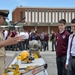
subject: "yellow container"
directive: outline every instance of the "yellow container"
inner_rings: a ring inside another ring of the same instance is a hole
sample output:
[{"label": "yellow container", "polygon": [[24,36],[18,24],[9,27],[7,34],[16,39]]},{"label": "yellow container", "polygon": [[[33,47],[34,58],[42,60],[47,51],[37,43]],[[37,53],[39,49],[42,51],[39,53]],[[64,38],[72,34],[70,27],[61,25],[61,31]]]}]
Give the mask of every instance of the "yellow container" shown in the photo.
[{"label": "yellow container", "polygon": [[17,60],[21,60],[21,56],[19,56],[21,55],[17,56]]},{"label": "yellow container", "polygon": [[21,62],[21,56],[17,56],[17,63],[19,66],[20,68]]}]

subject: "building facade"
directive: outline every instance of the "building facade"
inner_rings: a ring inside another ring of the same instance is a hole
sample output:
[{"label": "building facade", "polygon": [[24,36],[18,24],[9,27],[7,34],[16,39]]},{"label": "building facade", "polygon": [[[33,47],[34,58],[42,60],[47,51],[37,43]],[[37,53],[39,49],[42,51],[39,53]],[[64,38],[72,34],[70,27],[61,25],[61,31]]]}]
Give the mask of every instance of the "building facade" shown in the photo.
[{"label": "building facade", "polygon": [[70,30],[70,24],[71,20],[75,17],[75,9],[73,8],[46,8],[42,7],[44,8],[38,7],[39,8],[35,7],[25,7],[19,6],[21,7],[17,7],[14,11],[13,9],[12,16],[12,20],[14,23],[19,21],[20,20],[25,17],[25,20],[21,20],[23,21],[20,23],[24,25],[24,29],[28,31],[31,31],[29,30],[34,29],[38,31],[39,33],[43,31],[41,30],[46,30],[50,35],[50,31],[53,30],[55,31],[53,32],[57,32],[58,30],[58,21],[61,19],[66,19],[67,25],[66,23],[67,27],[67,30]]}]

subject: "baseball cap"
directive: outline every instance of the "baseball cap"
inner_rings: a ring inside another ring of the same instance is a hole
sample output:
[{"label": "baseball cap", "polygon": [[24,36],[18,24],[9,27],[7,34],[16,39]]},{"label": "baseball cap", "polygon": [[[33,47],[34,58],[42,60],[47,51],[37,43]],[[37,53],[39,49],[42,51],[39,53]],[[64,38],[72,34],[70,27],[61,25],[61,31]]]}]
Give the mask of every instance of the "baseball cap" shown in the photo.
[{"label": "baseball cap", "polygon": [[0,15],[6,18],[7,20],[8,18],[9,10],[0,10]]}]

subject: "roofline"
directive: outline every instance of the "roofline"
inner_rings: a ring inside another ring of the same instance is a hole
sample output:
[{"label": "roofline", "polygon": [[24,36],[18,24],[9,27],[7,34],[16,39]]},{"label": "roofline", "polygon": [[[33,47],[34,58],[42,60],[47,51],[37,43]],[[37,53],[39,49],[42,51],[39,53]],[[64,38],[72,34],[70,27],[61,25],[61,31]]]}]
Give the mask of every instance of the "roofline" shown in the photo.
[{"label": "roofline", "polygon": [[13,9],[12,13],[13,12],[18,8],[31,8],[29,9],[33,8],[34,10],[34,8],[39,9],[64,9],[69,10],[67,9],[74,10],[75,10],[75,7],[59,7],[61,8],[57,7],[41,7],[37,6],[39,7],[27,6],[18,6],[14,9]]},{"label": "roofline", "polygon": [[75,7],[59,7],[61,8],[57,7],[35,7],[29,6],[31,7],[27,6],[29,7],[25,6],[21,6],[19,7],[19,6],[15,8],[40,8],[45,9],[43,8],[48,9],[75,9]]}]

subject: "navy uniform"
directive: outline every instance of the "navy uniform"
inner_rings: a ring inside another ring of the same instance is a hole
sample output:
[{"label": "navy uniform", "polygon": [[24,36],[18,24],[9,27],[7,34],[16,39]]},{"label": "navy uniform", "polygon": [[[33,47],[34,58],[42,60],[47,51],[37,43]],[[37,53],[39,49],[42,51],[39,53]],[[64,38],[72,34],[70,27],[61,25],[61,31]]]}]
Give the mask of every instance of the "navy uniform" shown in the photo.
[{"label": "navy uniform", "polygon": [[[4,47],[1,47],[0,50],[0,75],[2,75],[4,72],[5,61],[5,57],[6,55]],[[9,12],[8,10],[0,10],[0,17],[1,15],[4,19],[5,18],[8,16]],[[1,41],[5,40],[3,39],[2,28],[0,28],[0,41]],[[0,20],[0,24],[1,26],[1,22]],[[0,18],[1,21],[1,17]]]}]

